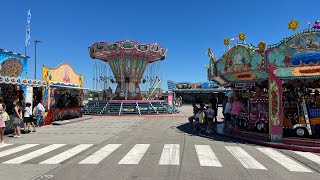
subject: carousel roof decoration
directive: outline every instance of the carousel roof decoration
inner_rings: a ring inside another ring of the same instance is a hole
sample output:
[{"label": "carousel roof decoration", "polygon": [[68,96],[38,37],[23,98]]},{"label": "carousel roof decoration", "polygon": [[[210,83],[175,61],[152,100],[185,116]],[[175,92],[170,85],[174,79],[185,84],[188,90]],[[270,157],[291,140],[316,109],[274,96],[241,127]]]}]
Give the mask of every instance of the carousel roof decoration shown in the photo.
[{"label": "carousel roof decoration", "polygon": [[2,52],[7,53],[13,55],[19,56],[23,58],[31,58],[28,56],[26,56],[22,54],[18,53],[3,49],[0,48],[0,54]]},{"label": "carousel roof decoration", "polygon": [[142,56],[149,60],[149,62],[153,62],[159,60],[164,60],[166,56],[167,52],[167,49],[163,48],[158,44],[157,43],[151,44],[149,44],[141,43],[129,40],[122,40],[124,41],[112,42],[98,42],[94,44],[87,49],[89,49],[90,57],[94,59],[100,59],[104,61],[107,61],[115,57],[126,55],[130,56],[134,55],[135,56]]},{"label": "carousel roof decoration", "polygon": [[240,32],[238,36],[239,39],[245,43],[247,42],[245,42],[246,36],[243,32],[242,32]]},{"label": "carousel roof decoration", "polygon": [[290,29],[294,31],[298,28],[300,27],[299,24],[299,22],[293,19],[288,23],[288,29]]},{"label": "carousel roof decoration", "polygon": [[320,20],[317,20],[313,26],[311,27],[314,29],[320,29]]}]

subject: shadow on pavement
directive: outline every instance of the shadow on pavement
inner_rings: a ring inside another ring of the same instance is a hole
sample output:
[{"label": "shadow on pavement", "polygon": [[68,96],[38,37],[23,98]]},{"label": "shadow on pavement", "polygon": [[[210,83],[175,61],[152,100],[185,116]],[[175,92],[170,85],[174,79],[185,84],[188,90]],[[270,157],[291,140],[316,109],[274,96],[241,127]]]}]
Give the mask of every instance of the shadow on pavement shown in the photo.
[{"label": "shadow on pavement", "polygon": [[[248,144],[256,146],[255,145],[255,144],[250,143],[240,140],[227,137],[217,134],[214,130],[214,133],[210,134],[206,132],[201,133],[197,132],[193,132],[190,127],[189,123],[183,123],[185,124],[181,124],[176,127],[180,132],[181,133],[186,133],[191,136],[197,136],[209,139],[215,141],[230,142],[235,143]],[[220,126],[218,125],[222,123],[219,123],[216,125],[213,126]],[[215,130],[215,127],[214,128]]]}]

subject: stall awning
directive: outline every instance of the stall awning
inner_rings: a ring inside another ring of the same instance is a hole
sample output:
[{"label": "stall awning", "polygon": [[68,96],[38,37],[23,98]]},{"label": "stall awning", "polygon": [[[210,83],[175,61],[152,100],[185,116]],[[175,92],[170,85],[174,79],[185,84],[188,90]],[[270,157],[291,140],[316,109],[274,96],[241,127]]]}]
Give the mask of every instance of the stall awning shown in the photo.
[{"label": "stall awning", "polygon": [[16,77],[0,76],[0,84],[13,84],[25,86],[41,87],[45,87],[47,86],[47,82],[39,80],[27,79]]},{"label": "stall awning", "polygon": [[49,85],[52,87],[66,88],[71,89],[87,90],[91,90],[89,88],[77,87],[71,86],[57,85]]}]

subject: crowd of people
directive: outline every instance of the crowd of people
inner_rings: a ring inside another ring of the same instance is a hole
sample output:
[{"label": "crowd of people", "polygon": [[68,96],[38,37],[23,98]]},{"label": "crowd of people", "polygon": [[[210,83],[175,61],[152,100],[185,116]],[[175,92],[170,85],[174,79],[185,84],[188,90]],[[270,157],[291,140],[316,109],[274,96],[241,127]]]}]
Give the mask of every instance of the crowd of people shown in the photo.
[{"label": "crowd of people", "polygon": [[[205,131],[208,133],[213,133],[212,128],[213,122],[217,123],[218,105],[217,99],[213,97],[209,100],[209,104],[210,105],[206,106],[202,103],[200,103],[200,107],[198,107],[195,103],[191,106],[193,106],[193,114],[192,116],[188,118],[190,126],[190,128],[194,131],[192,132],[197,132],[201,133]],[[245,108],[243,104],[240,100],[239,98],[235,97],[236,98],[230,97],[225,97],[225,98],[222,105],[223,108],[222,113],[224,117],[224,121],[228,127],[232,120],[236,122],[238,122],[240,113],[241,111],[245,111]]]},{"label": "crowd of people", "polygon": [[[5,143],[4,140],[4,133],[6,128],[6,124],[9,124],[10,120],[13,125],[13,138],[17,138],[21,137],[21,133],[25,134],[28,133],[36,132],[36,127],[40,127],[44,119],[45,109],[40,100],[35,107],[32,110],[31,105],[31,103],[27,102],[25,102],[25,99],[19,100],[20,99],[15,99],[11,102],[13,103],[8,103],[7,105],[4,103],[2,98],[0,98],[0,137],[1,145]],[[23,125],[23,130],[20,129],[22,123]],[[31,131],[30,126],[32,126],[32,130]]]}]

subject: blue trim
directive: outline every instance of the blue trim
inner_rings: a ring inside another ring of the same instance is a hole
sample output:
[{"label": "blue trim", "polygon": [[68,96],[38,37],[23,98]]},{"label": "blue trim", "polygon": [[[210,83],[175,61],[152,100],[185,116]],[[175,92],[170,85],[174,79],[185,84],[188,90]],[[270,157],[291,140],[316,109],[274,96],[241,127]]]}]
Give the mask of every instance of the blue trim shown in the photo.
[{"label": "blue trim", "polygon": [[80,87],[80,85],[70,84],[66,84],[61,82],[53,83],[55,82],[50,82],[50,85],[57,86],[73,87]]}]

